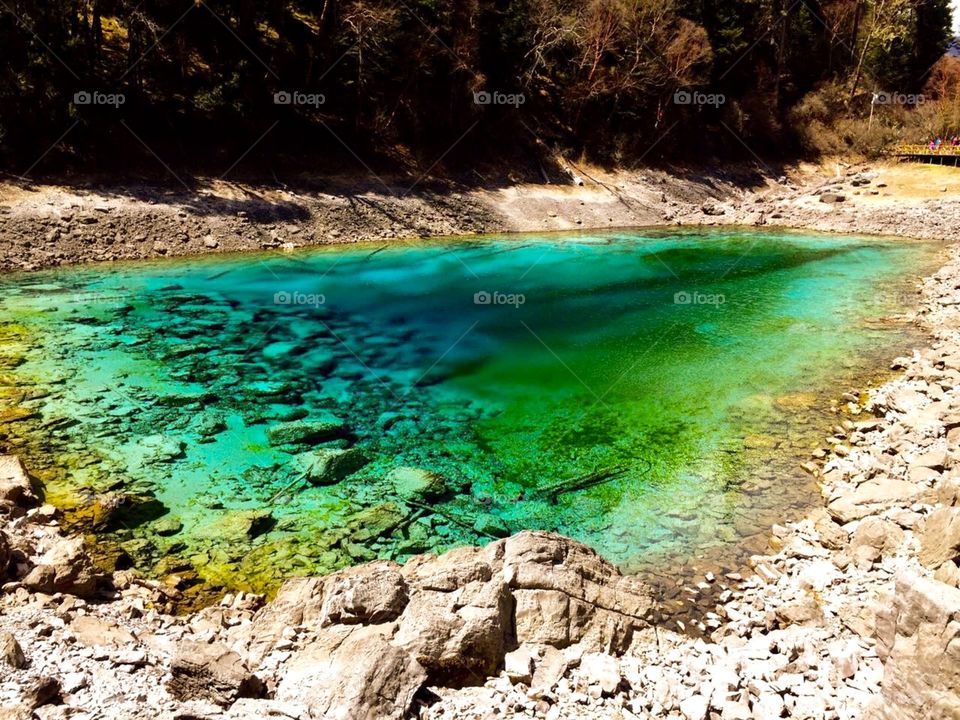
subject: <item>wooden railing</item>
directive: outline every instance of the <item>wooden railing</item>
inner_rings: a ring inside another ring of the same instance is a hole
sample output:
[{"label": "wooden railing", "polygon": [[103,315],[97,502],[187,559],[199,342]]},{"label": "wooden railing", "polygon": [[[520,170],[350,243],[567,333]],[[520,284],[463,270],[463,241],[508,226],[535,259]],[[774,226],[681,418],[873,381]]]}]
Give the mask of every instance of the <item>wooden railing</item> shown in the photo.
[{"label": "wooden railing", "polygon": [[900,157],[911,156],[935,156],[960,157],[960,146],[954,146],[948,143],[943,143],[938,149],[933,149],[927,144],[903,144],[899,146],[894,150],[893,154]]}]

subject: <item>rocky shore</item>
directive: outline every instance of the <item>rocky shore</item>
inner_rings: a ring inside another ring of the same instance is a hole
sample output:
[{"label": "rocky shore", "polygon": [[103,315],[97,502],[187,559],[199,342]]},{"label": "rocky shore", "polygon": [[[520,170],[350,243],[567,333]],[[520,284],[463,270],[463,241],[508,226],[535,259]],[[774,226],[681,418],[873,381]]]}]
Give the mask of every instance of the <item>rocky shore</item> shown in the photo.
[{"label": "rocky shore", "polygon": [[[692,598],[716,598],[694,628],[666,629],[658,594],[579,543],[547,533],[526,532],[485,546],[414,558],[402,566],[380,560],[320,578],[290,579],[272,600],[240,593],[187,617],[162,613],[175,589],[127,570],[103,575],[90,560],[88,539],[67,536],[18,457],[0,457],[0,718],[355,718],[648,718],[660,720],[766,720],[773,718],[905,720],[960,717],[960,418],[960,248],[952,248],[947,265],[923,283],[917,320],[930,334],[929,346],[893,363],[900,376],[878,388],[845,392],[835,429],[805,466],[819,483],[825,504],[800,522],[772,527],[769,553],[751,558],[752,573],[705,576],[680,589]],[[721,187],[706,204],[693,183],[689,200],[653,198],[625,186],[624,197],[658,203],[659,222],[776,224],[949,239],[960,215],[960,203],[950,197],[864,210],[885,181],[859,169],[820,185],[771,182],[763,192]],[[158,255],[154,246],[76,239],[68,241],[31,242],[26,228],[6,251],[4,267],[30,267],[114,256]],[[241,249],[189,233],[180,251]],[[590,214],[563,216],[565,205],[545,222],[603,225]],[[520,205],[502,200],[490,228],[502,229]],[[21,202],[0,227],[36,228],[16,216],[27,207]],[[279,248],[304,230],[270,239]],[[96,227],[114,211],[90,209],[102,218],[83,226]],[[597,197],[616,194],[597,184]],[[73,256],[76,246],[93,252]]]}]

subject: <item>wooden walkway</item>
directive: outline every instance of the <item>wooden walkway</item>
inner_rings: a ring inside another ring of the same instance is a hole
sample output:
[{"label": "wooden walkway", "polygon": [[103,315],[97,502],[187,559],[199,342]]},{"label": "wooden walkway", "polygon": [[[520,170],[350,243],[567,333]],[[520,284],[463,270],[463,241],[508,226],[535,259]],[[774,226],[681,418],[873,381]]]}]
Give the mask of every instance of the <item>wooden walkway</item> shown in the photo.
[{"label": "wooden walkway", "polygon": [[910,162],[920,162],[943,165],[960,166],[960,148],[945,144],[936,150],[930,149],[929,145],[917,144],[906,144],[897,147],[892,154],[900,160]]}]

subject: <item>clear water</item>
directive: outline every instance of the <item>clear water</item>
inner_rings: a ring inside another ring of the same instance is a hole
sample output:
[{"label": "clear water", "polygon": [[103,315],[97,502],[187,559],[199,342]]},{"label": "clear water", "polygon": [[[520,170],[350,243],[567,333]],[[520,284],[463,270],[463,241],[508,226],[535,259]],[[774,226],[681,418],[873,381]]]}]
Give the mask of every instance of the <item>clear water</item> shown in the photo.
[{"label": "clear water", "polygon": [[[910,338],[903,324],[878,321],[903,307],[902,288],[937,261],[937,247],[905,241],[731,230],[487,238],[388,247],[350,247],[69,269],[7,277],[0,288],[4,446],[27,456],[55,501],[86,522],[107,497],[137,496],[97,528],[148,570],[194,572],[211,583],[263,589],[294,573],[323,572],[374,557],[399,559],[536,527],[558,531],[588,542],[629,570],[690,556],[753,534],[815,494],[796,464],[829,426],[824,395],[874,368]],[[369,463],[333,484],[315,485],[303,476],[317,449],[359,448]],[[276,425],[335,420],[344,426],[328,441],[277,445]],[[432,493],[412,495],[394,480],[398,466],[431,471]]]}]

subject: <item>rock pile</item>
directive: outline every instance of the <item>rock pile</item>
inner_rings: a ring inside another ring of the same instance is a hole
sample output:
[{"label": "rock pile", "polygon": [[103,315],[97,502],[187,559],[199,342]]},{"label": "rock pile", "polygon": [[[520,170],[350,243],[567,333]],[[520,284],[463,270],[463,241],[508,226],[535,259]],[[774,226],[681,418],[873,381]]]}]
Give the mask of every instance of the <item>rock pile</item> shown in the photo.
[{"label": "rock pile", "polygon": [[[165,717],[226,717],[381,718],[405,718],[427,684],[452,688],[481,683],[522,652],[533,658],[549,648],[552,660],[537,664],[537,677],[557,672],[556,653],[612,655],[625,653],[637,632],[650,626],[653,607],[648,589],[638,580],[623,575],[586,546],[552,534],[528,532],[478,548],[464,548],[439,556],[417,556],[405,565],[380,560],[320,578],[299,578],[288,581],[269,605],[259,597],[240,594],[186,618],[165,617],[153,608],[164,601],[162,585],[137,579],[133,573],[115,573],[112,578],[92,578],[90,588],[78,581],[91,568],[80,538],[66,538],[36,507],[6,525],[1,538],[13,533],[24,539],[10,581],[3,586],[1,627],[13,634],[0,636],[0,658],[15,671],[0,678],[0,706],[10,717],[92,717],[109,705],[115,717],[131,717],[150,703]],[[38,587],[31,580],[45,566],[55,571],[44,576],[55,585]],[[98,591],[95,603],[79,599]],[[60,573],[64,561],[73,572]]]}]

